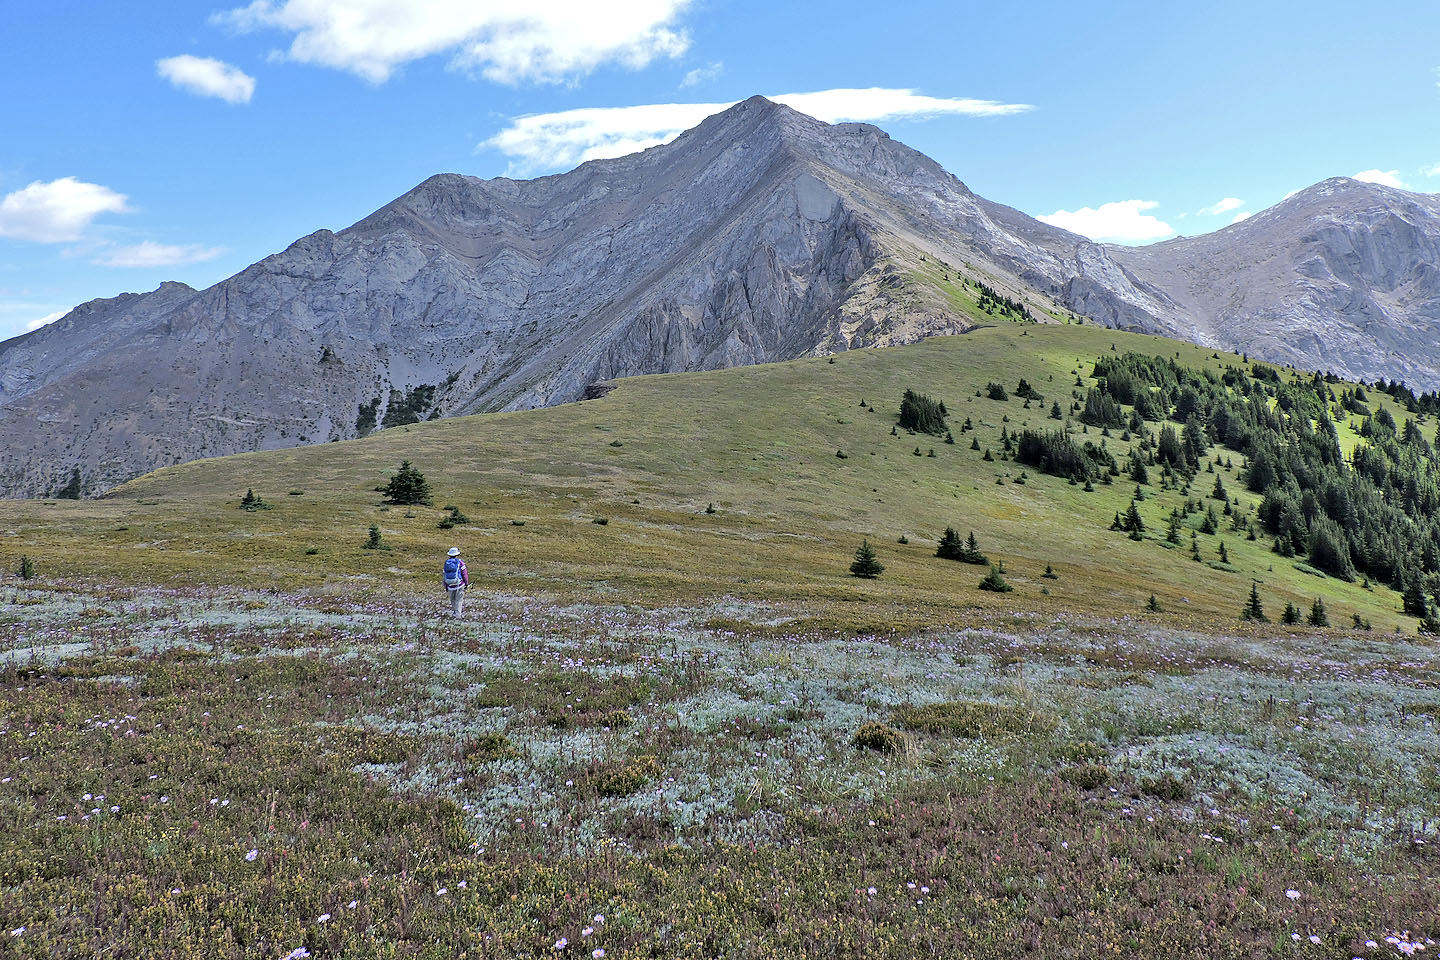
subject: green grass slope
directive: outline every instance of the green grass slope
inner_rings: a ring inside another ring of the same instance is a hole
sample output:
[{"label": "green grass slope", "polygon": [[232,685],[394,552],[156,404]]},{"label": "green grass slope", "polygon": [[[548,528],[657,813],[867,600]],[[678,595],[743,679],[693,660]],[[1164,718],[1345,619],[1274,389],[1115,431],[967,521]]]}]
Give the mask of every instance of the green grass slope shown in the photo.
[{"label": "green grass slope", "polygon": [[[344,590],[378,594],[435,591],[444,548],[461,545],[480,585],[503,591],[543,591],[571,598],[599,594],[659,605],[716,596],[801,601],[847,622],[878,616],[917,624],[954,621],[976,607],[1039,611],[1077,610],[1141,617],[1152,593],[1169,618],[1234,622],[1255,579],[1272,619],[1289,599],[1307,610],[1313,597],[1323,597],[1337,626],[1359,614],[1379,630],[1414,629],[1393,591],[1322,577],[1222,524],[1218,535],[1199,535],[1201,561],[1164,542],[1165,516],[1188,497],[1205,498],[1215,478],[1202,471],[1188,494],[1151,487],[1140,509],[1149,529],[1140,543],[1108,528],[1135,488],[1124,476],[1090,491],[1050,476],[1001,460],[1001,431],[1060,426],[1047,415],[1053,399],[1067,409],[1097,358],[1114,350],[1170,356],[1191,367],[1220,369],[1241,359],[1167,340],[1081,325],[1000,323],[959,337],[930,339],[918,345],[722,371],[630,379],[601,399],[549,409],[461,418],[385,430],[362,440],[193,462],[140,477],[101,501],[0,503],[0,558],[12,569],[22,554],[33,558],[41,574],[124,582],[196,582],[281,590]],[[1002,562],[1015,592],[996,596],[977,590],[984,568],[934,558],[935,542],[947,524],[976,534],[992,561]],[[957,443],[891,430],[907,387],[947,403]],[[433,486],[434,507],[386,506],[377,490],[403,459],[414,461]],[[863,582],[846,575],[852,552],[867,536],[887,569],[879,580]],[[1218,472],[1245,512],[1259,501],[1240,482],[1240,455],[1215,447],[1234,464]],[[1012,392],[1022,377],[1046,396],[1028,408]],[[370,523],[378,524],[389,550],[362,550]],[[453,530],[436,529],[450,504],[470,519]],[[271,506],[255,513],[237,507],[249,487]],[[992,380],[1013,394],[1006,403],[976,396]],[[1116,433],[1105,442],[1121,462],[1128,447]],[[1356,439],[1341,425],[1342,446]],[[1059,579],[1041,577],[1048,563]],[[1223,540],[1230,563],[1218,561]]]}]

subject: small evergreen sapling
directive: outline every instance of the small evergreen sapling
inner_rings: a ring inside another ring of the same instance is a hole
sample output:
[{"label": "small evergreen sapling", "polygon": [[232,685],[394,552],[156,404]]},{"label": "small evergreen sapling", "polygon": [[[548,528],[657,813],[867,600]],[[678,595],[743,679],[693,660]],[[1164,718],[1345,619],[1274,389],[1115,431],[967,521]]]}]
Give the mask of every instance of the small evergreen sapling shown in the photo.
[{"label": "small evergreen sapling", "polygon": [[1265,623],[1270,622],[1264,613],[1261,599],[1258,593],[1258,582],[1252,580],[1252,588],[1246,605],[1241,614],[1241,620]]},{"label": "small evergreen sapling", "polygon": [[29,580],[34,578],[36,574],[35,565],[32,559],[27,555],[22,555],[16,570],[17,576],[22,580]]},{"label": "small evergreen sapling", "polygon": [[865,579],[875,579],[885,570],[866,538],[857,550],[849,569],[852,576]]},{"label": "small evergreen sapling", "polygon": [[1281,617],[1281,624],[1294,625],[1301,623],[1301,613],[1298,607],[1291,602],[1287,601]]},{"label": "small evergreen sapling", "polygon": [[1307,618],[1307,623],[1312,626],[1319,627],[1329,627],[1330,623],[1325,605],[1322,599],[1317,597],[1313,602],[1309,616]]},{"label": "small evergreen sapling", "polygon": [[239,509],[250,512],[270,509],[270,505],[254,493],[253,489],[247,489],[246,494],[242,498],[239,505]]},{"label": "small evergreen sapling", "polygon": [[1162,608],[1155,595],[1152,592],[1146,605],[1146,609],[1150,612],[1154,613],[1162,611]]},{"label": "small evergreen sapling", "polygon": [[991,566],[989,572],[979,585],[979,589],[994,592],[1004,593],[1013,591],[1013,587],[1004,578],[1000,570],[996,566]]},{"label": "small evergreen sapling", "polygon": [[384,543],[380,529],[377,524],[372,523],[369,527],[367,540],[362,549],[377,550],[388,550],[389,546]]}]

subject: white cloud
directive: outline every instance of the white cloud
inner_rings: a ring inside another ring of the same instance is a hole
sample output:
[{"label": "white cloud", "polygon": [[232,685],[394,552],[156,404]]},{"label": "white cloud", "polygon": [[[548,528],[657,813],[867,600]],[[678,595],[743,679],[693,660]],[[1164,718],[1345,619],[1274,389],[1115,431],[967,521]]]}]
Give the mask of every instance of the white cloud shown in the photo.
[{"label": "white cloud", "polygon": [[1198,211],[1202,215],[1218,215],[1242,208],[1244,201],[1231,197],[1226,197],[1215,203]]},{"label": "white cloud", "polygon": [[198,95],[218,98],[233,104],[247,103],[251,100],[255,87],[255,80],[238,68],[217,59],[196,57],[188,54],[156,60],[157,74],[181,89]]},{"label": "white cloud", "polygon": [[1422,169],[1422,174],[1427,177],[1440,177],[1440,163],[1437,163]]},{"label": "white cloud", "polygon": [[718,78],[725,71],[723,62],[716,61],[705,66],[692,69],[685,74],[680,84],[680,88],[686,88],[710,82]]},{"label": "white cloud", "polygon": [[1157,201],[1125,200],[1104,203],[1098,209],[1083,207],[1075,211],[1062,210],[1036,218],[1046,223],[1097,240],[1125,243],[1140,243],[1161,239],[1175,232],[1170,225],[1144,212],[1158,206]]},{"label": "white cloud", "polygon": [[116,267],[137,267],[148,268],[173,266],[207,261],[216,258],[224,252],[223,248],[194,245],[171,245],[156,243],[152,241],[144,241],[139,244],[114,248],[93,261],[96,265]]},{"label": "white cloud", "polygon": [[78,240],[94,218],[105,212],[121,213],[130,211],[125,196],[101,185],[65,177],[47,182],[37,181],[0,199],[0,235],[42,243],[70,242]]},{"label": "white cloud", "polygon": [[1250,218],[1253,214],[1249,211],[1240,211],[1235,215],[1231,221],[1232,225],[1243,221]]},{"label": "white cloud", "polygon": [[[512,159],[511,172],[521,174],[570,166],[590,160],[617,157],[666,142],[714,114],[733,106],[733,102],[638,105],[623,107],[585,108],[513,118],[504,129],[478,146],[500,151]],[[875,122],[946,115],[999,116],[1027,112],[1032,106],[963,98],[939,98],[922,95],[908,89],[867,88],[784,94],[769,98],[827,122],[862,121]]]},{"label": "white cloud", "polygon": [[557,82],[578,77],[610,62],[638,70],[659,57],[678,57],[689,47],[689,37],[675,22],[690,0],[627,0],[621,3],[598,3],[593,0],[539,0],[529,3],[476,0],[258,0],[217,18],[242,30],[274,28],[294,35],[286,56],[293,60],[351,71],[376,84],[386,81],[398,66],[436,54],[450,54],[452,67],[477,72],[494,81],[511,85],[524,81]]},{"label": "white cloud", "polygon": [[1362,182],[1372,183],[1399,189],[1408,189],[1405,183],[1400,179],[1398,170],[1383,171],[1378,169],[1369,169],[1352,174],[1352,179]]},{"label": "white cloud", "polygon": [[24,332],[30,332],[36,330],[66,315],[70,311],[67,309],[61,309],[49,314],[27,322],[24,325]]}]

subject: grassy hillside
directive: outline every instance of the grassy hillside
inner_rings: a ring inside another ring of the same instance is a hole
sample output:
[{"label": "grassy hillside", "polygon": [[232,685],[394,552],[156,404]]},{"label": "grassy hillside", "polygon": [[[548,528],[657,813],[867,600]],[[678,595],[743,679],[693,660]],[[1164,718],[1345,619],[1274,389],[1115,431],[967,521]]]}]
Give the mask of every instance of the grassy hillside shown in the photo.
[{"label": "grassy hillside", "polygon": [[[936,339],[908,347],[725,371],[628,379],[602,399],[544,410],[447,420],[382,431],[364,440],[189,463],[139,478],[100,502],[0,503],[0,557],[11,568],[27,553],[43,574],[134,582],[203,582],[277,590],[343,590],[382,596],[436,591],[438,561],[451,543],[461,546],[487,589],[547,591],[570,597],[599,593],[657,605],[725,594],[743,598],[799,601],[842,621],[952,622],[972,607],[1039,611],[1082,610],[1141,617],[1152,593],[1169,619],[1232,622],[1255,579],[1272,617],[1287,600],[1306,608],[1323,596],[1337,625],[1359,615],[1383,631],[1414,628],[1394,591],[1316,576],[1303,562],[1274,555],[1267,537],[1252,542],[1223,523],[1217,535],[1198,535],[1202,563],[1192,560],[1188,535],[1180,548],[1164,543],[1165,515],[1189,498],[1206,498],[1215,476],[1202,472],[1187,493],[1150,486],[1140,509],[1149,529],[1142,543],[1107,528],[1126,509],[1136,486],[1123,477],[1091,491],[999,459],[1001,431],[1060,426],[1046,416],[1054,400],[1067,409],[1099,356],[1132,351],[1176,357],[1186,365],[1217,370],[1241,360],[1188,345],[1087,326],[1002,323],[961,337]],[[934,559],[935,541],[947,525],[976,533],[985,554],[1003,565],[1015,592],[997,597],[975,589],[985,569]],[[956,441],[891,432],[906,388],[946,402]],[[404,458],[415,462],[433,486],[434,507],[390,507],[376,491]],[[862,582],[845,575],[851,553],[868,536],[887,569],[878,581]],[[1222,481],[1248,512],[1259,499],[1243,490],[1238,454],[1216,447]],[[469,521],[452,531],[436,529],[447,505],[458,506]],[[1046,397],[1028,408],[1012,393],[1023,377]],[[250,487],[272,507],[255,513],[237,509]],[[993,380],[1011,391],[1006,403],[975,395]],[[373,521],[391,549],[361,550]],[[1104,442],[1122,462],[1130,445],[1113,436]],[[1102,440],[1097,430],[1076,425],[1076,440]],[[1348,425],[1340,428],[1342,446],[1356,442]],[[1041,578],[1048,563],[1059,579]]]},{"label": "grassy hillside", "polygon": [[[32,560],[34,576],[0,580],[0,943],[14,957],[287,958],[674,958],[1393,957],[1440,938],[1440,827],[1436,819],[1440,653],[1391,590],[1323,577],[1228,528],[1167,544],[1165,516],[1223,481],[1245,523],[1256,508],[1232,451],[1212,450],[1188,493],[1149,478],[1139,542],[1109,527],[1130,505],[1134,482],[1072,484],[1003,459],[1001,432],[1057,426],[1048,411],[1086,393],[1095,359],[1135,350],[1217,370],[1239,358],[1086,326],[1005,324],[954,339],[771,366],[626,381],[602,399],[565,407],[393,428],[360,441],[185,464],[138,479],[101,502],[0,503],[0,561]],[[1254,580],[1270,613],[1325,596],[1335,629],[1244,624],[1237,617]],[[979,591],[983,567],[934,557],[944,526],[974,533],[1015,591]],[[945,402],[956,443],[894,429],[907,388]],[[463,546],[477,584],[464,618],[450,618],[437,577],[450,544]],[[433,507],[386,506],[376,490],[408,458],[433,485]],[[863,537],[887,568],[877,581],[846,574]],[[1127,441],[1074,427],[1124,460]],[[1012,395],[1023,377],[1047,398],[1029,407]],[[1375,633],[1346,630],[1351,613],[1374,621]],[[389,549],[362,549],[373,523]],[[468,518],[442,531],[447,504]],[[250,489],[269,509],[238,509]],[[987,398],[993,380],[1013,399]]]}]

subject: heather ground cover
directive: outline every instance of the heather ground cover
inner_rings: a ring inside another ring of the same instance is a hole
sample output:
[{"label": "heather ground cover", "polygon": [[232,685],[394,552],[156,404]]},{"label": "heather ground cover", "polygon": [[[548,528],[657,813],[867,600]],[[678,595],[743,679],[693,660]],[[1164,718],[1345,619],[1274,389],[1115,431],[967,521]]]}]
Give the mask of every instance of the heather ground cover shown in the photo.
[{"label": "heather ground cover", "polygon": [[461,623],[437,616],[439,600],[343,591],[276,593],[87,586],[44,577],[0,589],[0,938],[7,953],[25,957],[1210,956],[1387,957],[1418,949],[1440,934],[1439,652],[1424,638],[1270,626],[1201,631],[1097,614],[975,610],[960,623],[915,625],[882,606],[718,597],[680,605],[582,602],[519,594],[479,594]]}]

